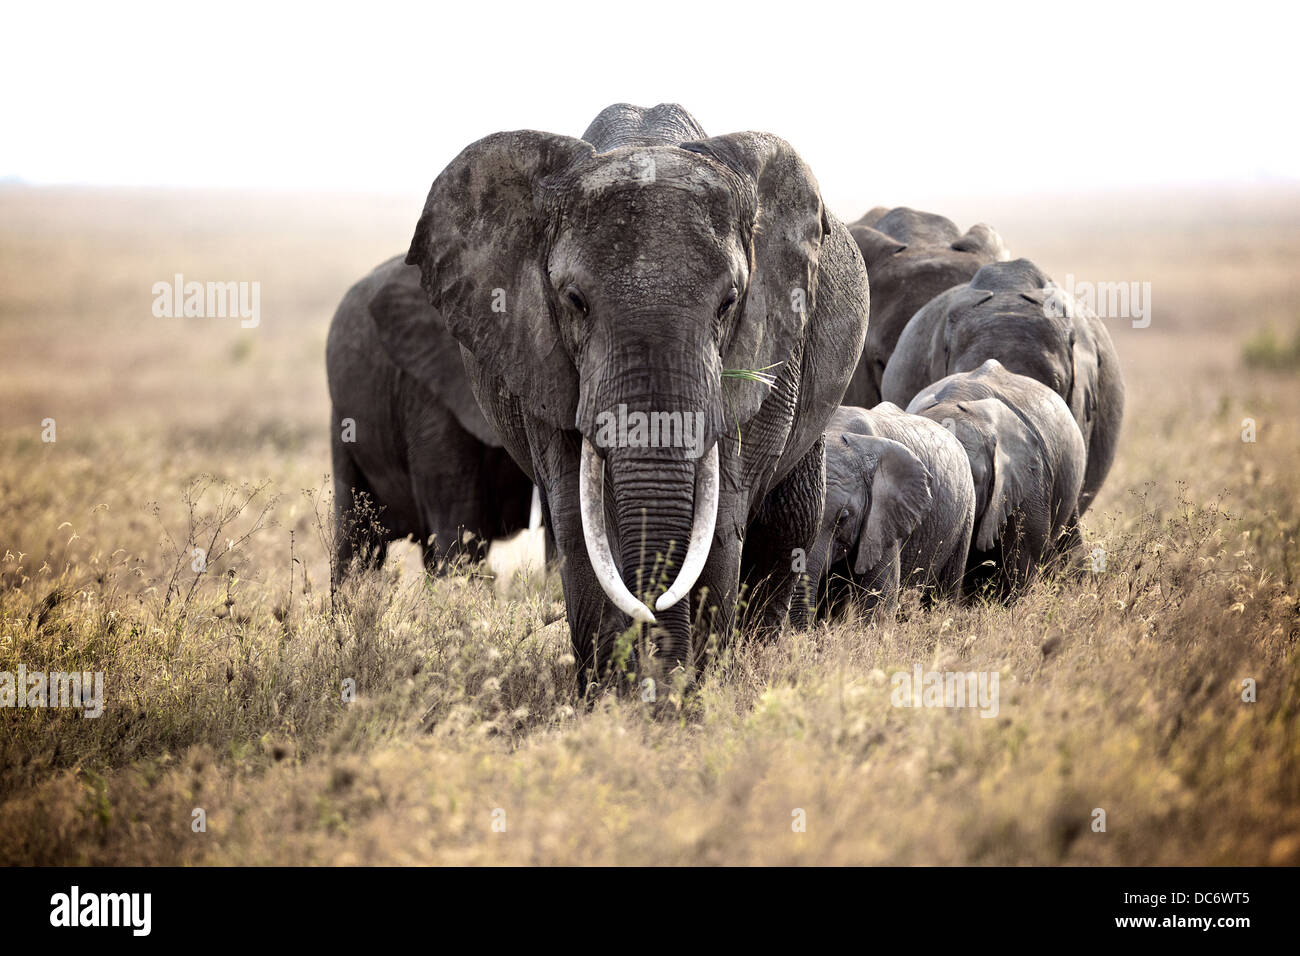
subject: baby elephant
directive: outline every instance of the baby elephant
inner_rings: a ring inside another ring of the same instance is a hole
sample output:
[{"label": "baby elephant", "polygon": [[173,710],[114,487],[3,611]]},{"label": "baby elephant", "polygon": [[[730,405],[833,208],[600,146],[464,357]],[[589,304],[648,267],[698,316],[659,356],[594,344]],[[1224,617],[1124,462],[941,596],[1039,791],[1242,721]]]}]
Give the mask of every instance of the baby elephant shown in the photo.
[{"label": "baby elephant", "polygon": [[900,586],[917,585],[926,588],[929,597],[954,597],[959,594],[974,520],[976,501],[970,470],[962,445],[943,426],[884,403],[871,410],[841,406],[833,416],[825,434],[826,496],[823,517],[808,564],[809,581],[819,588],[822,608],[830,614],[850,599],[860,599],[865,606],[887,614],[896,607]]},{"label": "baby elephant", "polygon": [[[449,558],[483,559],[491,540],[511,535],[529,526],[533,484],[507,453],[483,415],[471,391],[458,346],[439,319],[425,324],[437,332],[398,344],[408,352],[420,356],[431,373],[421,380],[402,370],[382,345],[374,323],[387,317],[434,312],[419,284],[420,269],[405,265],[399,256],[384,263],[349,289],[334,316],[327,341],[327,374],[332,407],[331,435],[336,523],[335,584],[357,553],[369,565],[381,564],[390,540],[413,535],[423,548],[425,565],[432,573]],[[361,496],[368,497],[373,515],[360,511]]]},{"label": "baby elephant", "polygon": [[1085,453],[1082,435],[1065,401],[1054,391],[1034,379],[1007,371],[997,360],[988,360],[972,371],[950,375],[919,393],[907,410],[950,428],[968,457],[976,498],[976,525],[967,566],[967,589],[973,591],[988,586],[998,596],[1009,597],[1032,581],[1041,563],[1059,552],[1061,535],[1077,527],[1079,494],[1084,475]]}]

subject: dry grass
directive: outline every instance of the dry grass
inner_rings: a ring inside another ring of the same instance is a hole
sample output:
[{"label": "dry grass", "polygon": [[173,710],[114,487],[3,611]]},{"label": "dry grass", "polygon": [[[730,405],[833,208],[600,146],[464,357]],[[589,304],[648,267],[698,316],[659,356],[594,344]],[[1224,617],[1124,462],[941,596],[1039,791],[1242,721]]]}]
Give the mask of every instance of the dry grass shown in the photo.
[{"label": "dry grass", "polygon": [[[1300,381],[1293,371],[1245,366],[1241,347],[1263,327],[1295,327],[1299,303],[1300,205],[1293,196],[1206,206],[1220,228],[1187,241],[1185,203],[1106,223],[1080,220],[1073,245],[1046,221],[1009,226],[989,211],[1015,251],[1082,278],[1152,281],[1155,315],[1149,330],[1112,325],[1129,384],[1129,416],[1117,466],[1086,527],[1088,546],[1106,548],[1107,570],[1044,581],[1014,607],[917,607],[905,600],[903,622],[873,629],[847,621],[759,646],[741,641],[690,693],[650,707],[635,699],[577,700],[556,582],[465,575],[427,582],[412,555],[352,584],[331,610],[320,522],[328,457],[322,354],[327,317],[347,284],[406,240],[412,202],[0,191],[0,670],[103,670],[106,711],[96,720],[72,710],[0,710],[0,863],[1300,863],[1300,676],[1295,578],[1300,507]],[[262,327],[243,331],[234,320],[154,320],[149,287],[173,275],[263,282]],[[892,707],[890,675],[917,665],[934,670],[997,671],[1000,713]],[[196,578],[185,560],[191,532],[210,547],[208,572]],[[57,443],[40,442],[44,417],[57,419]],[[1240,700],[1245,677],[1257,680],[1258,702]],[[192,832],[194,808],[207,811],[207,832]],[[1106,809],[1107,832],[1092,831],[1093,809]],[[1242,419],[1254,419],[1257,442],[1241,441]]]}]

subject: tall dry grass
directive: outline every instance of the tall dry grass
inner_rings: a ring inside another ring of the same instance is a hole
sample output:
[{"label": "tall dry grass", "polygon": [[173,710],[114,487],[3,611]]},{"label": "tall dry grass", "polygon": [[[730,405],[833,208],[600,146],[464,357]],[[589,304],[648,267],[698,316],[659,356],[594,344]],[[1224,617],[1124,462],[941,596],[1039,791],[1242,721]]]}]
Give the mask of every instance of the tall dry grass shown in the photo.
[{"label": "tall dry grass", "polygon": [[[1118,462],[1086,526],[1087,547],[1105,550],[1105,571],[1077,570],[1040,582],[1017,604],[921,607],[906,597],[897,623],[868,627],[850,619],[764,644],[738,640],[689,693],[577,700],[557,581],[479,571],[428,581],[411,553],[329,595],[323,337],[332,304],[353,279],[402,244],[404,219],[365,219],[363,203],[326,209],[259,198],[253,228],[226,202],[180,214],[168,198],[59,197],[58,215],[40,216],[47,195],[1,191],[0,237],[0,370],[0,669],[104,671],[105,715],[88,720],[75,710],[0,710],[0,863],[1300,863],[1300,668],[1296,664],[1300,382],[1293,371],[1246,366],[1241,345],[1258,329],[1296,315],[1298,228],[1251,224],[1254,205],[1191,260],[1158,219],[1114,227],[1131,269],[1088,239],[1071,246],[1046,225],[1007,237],[1015,253],[1074,263],[1079,277],[1153,281],[1156,312],[1149,330],[1112,325],[1129,385],[1129,412]],[[149,316],[149,286],[178,270],[204,278],[264,280],[262,328],[162,322]],[[922,669],[998,673],[998,713],[893,706],[891,675]],[[1261,275],[1275,294],[1267,316],[1254,307]],[[191,571],[191,539],[207,553],[208,571]],[[57,419],[57,442],[39,440],[44,417]],[[1256,702],[1242,701],[1244,679],[1256,681]],[[1243,419],[1253,420],[1256,441],[1242,442]]]}]

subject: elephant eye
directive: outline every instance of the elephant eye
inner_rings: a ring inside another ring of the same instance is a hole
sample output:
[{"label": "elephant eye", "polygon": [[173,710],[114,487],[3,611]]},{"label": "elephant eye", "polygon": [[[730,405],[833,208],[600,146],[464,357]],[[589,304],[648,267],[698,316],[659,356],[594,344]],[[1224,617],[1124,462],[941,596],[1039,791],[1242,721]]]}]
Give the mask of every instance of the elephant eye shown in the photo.
[{"label": "elephant eye", "polygon": [[570,304],[585,317],[588,313],[588,305],[586,300],[579,289],[573,285],[568,285],[565,290],[565,296]]},{"label": "elephant eye", "polygon": [[837,516],[837,522],[845,522],[850,516],[850,510],[846,507],[840,510]]},{"label": "elephant eye", "polygon": [[716,312],[716,317],[720,319],[734,306],[738,298],[738,294],[736,288],[732,287],[728,292],[719,306]]}]

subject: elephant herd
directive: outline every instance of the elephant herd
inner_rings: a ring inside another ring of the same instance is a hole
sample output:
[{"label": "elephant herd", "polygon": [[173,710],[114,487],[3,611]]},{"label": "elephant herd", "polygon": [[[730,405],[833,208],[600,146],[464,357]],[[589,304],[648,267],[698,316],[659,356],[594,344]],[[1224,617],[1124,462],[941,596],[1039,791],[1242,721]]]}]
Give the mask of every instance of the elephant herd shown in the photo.
[{"label": "elephant herd", "polygon": [[[432,572],[457,559],[481,560],[490,542],[526,528],[535,493],[564,592],[569,628],[582,682],[610,679],[618,637],[639,626],[633,664],[640,673],[690,672],[744,620],[763,633],[855,604],[873,615],[892,612],[902,587],[921,587],[928,598],[1013,597],[1045,565],[1068,558],[1079,542],[1078,524],[1113,463],[1125,394],[1109,333],[1030,261],[1011,259],[997,232],[981,224],[963,234],[941,215],[878,207],[850,226],[828,213],[812,172],[788,143],[763,132],[710,137],[682,107],[618,105],[603,110],[580,138],[533,131],[500,132],[468,146],[434,181],[407,255],[384,263],[349,290],[333,319],[327,344],[338,571],[382,561],[389,540],[414,536]],[[641,415],[654,429],[608,429],[617,409],[620,424]]]}]

